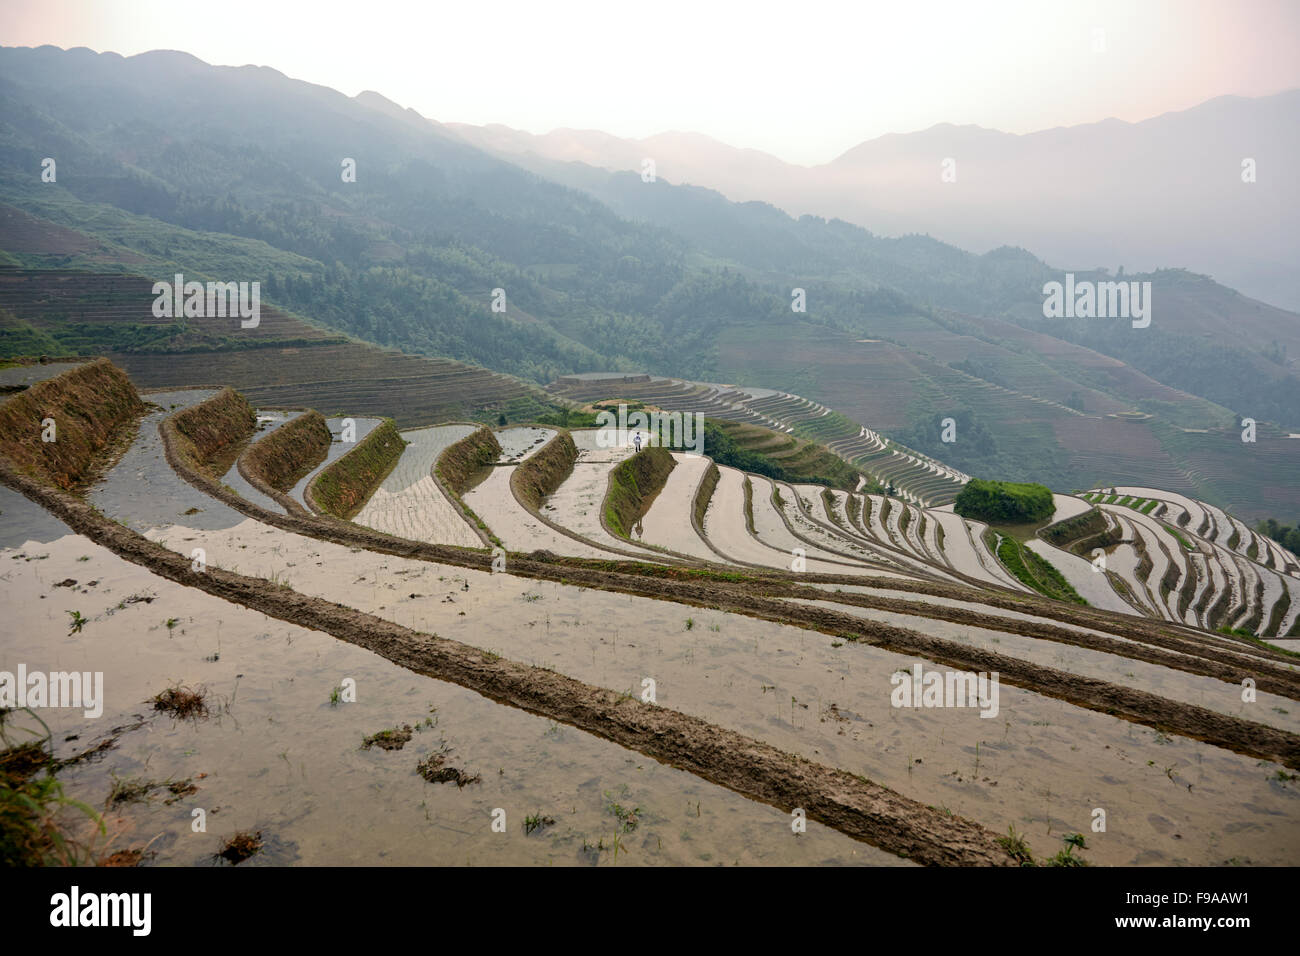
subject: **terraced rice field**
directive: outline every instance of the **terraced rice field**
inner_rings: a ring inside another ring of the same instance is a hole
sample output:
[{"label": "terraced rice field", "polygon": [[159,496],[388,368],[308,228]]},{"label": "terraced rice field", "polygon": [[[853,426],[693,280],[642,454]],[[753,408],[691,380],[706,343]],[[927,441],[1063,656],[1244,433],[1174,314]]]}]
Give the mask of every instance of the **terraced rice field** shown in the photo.
[{"label": "terraced rice field", "polygon": [[[1181,826],[1210,826],[1208,802],[1234,822],[1263,822],[1239,809],[1242,792],[1279,814],[1287,804],[1251,760],[1235,758],[1190,741],[1171,741],[1121,720],[1084,712],[1066,718],[1059,702],[1003,686],[997,720],[974,722],[952,711],[899,712],[879,690],[898,669],[910,670],[915,659],[859,646],[834,647],[834,639],[756,620],[737,628],[729,615],[691,612],[691,626],[664,602],[589,592],[555,583],[518,582],[513,578],[378,555],[362,566],[349,550],[251,525],[233,531],[193,534],[215,561],[265,561],[264,574],[285,566],[310,568],[301,590],[322,596],[348,592],[350,603],[379,616],[468,642],[503,656],[563,671],[604,687],[638,687],[643,674],[655,674],[661,703],[760,737],[788,750],[846,767],[860,766],[868,777],[971,816],[1001,815],[1075,830],[1086,824],[1088,799],[1115,805],[1133,798],[1133,787],[1160,801],[1161,813],[1125,829],[1097,862],[1197,860],[1155,848],[1171,843],[1165,821],[1178,820]],[[1245,709],[1231,687],[1159,669],[1162,692],[1236,714]],[[1122,671],[1134,685],[1152,677],[1137,663],[1057,647],[1043,651],[1053,666],[1088,676]],[[923,620],[909,623],[963,641],[1014,641],[1015,635]],[[1250,841],[1252,859],[1281,859],[1262,834]],[[1036,809],[1045,775],[1051,775],[1056,809]],[[1274,715],[1272,719],[1294,732],[1297,718]],[[854,614],[900,621],[901,617],[853,609]],[[1137,773],[1149,757],[1164,763]],[[1290,826],[1278,821],[1272,837],[1280,837]],[[1173,780],[1162,771],[1173,763]]]},{"label": "terraced rice field", "polygon": [[525,460],[537,451],[557,433],[554,429],[531,426],[498,429],[495,434],[502,451],[500,462],[517,464]]},{"label": "terraced rice field", "polygon": [[473,433],[477,426],[466,424],[451,424],[420,429],[402,433],[408,444],[394,468],[354,518],[355,523],[406,539],[475,548],[483,546],[481,541],[435,481],[432,472],[438,456],[455,442]]},{"label": "terraced rice field", "polygon": [[576,403],[622,400],[636,401],[671,412],[701,413],[708,418],[759,426],[797,435],[822,444],[850,464],[861,468],[883,484],[893,484],[900,494],[923,504],[943,504],[951,501],[970,477],[927,457],[895,445],[870,430],[839,415],[826,406],[789,393],[768,390],[702,384],[683,380],[642,376],[646,381],[626,381],[621,377],[599,376],[585,377],[573,376],[549,386],[552,393]]},{"label": "terraced rice field", "polygon": [[[1233,516],[1208,503],[1152,488],[1123,486],[1089,491],[1083,497],[1114,518],[1127,541],[1141,541],[1153,567],[1141,578],[1137,552],[1128,543],[1115,547],[1108,558],[1112,569],[1131,579],[1136,593],[1128,602],[1143,612],[1213,630],[1222,627],[1242,628],[1260,636],[1278,638],[1290,635],[1297,619],[1292,600],[1292,592],[1300,592],[1300,567],[1295,558]],[[1161,585],[1167,569],[1174,581],[1168,588]]]},{"label": "terraced rice field", "polygon": [[719,557],[697,534],[692,522],[692,514],[695,497],[702,479],[711,462],[704,456],[690,454],[674,453],[673,457],[677,463],[657,497],[641,521],[638,541],[676,553],[698,558],[705,561],[718,561]]},{"label": "terraced rice field", "polygon": [[[572,433],[579,454],[570,471],[550,462],[540,521],[515,495],[510,479],[558,434],[527,425],[497,430],[501,456],[482,465],[462,501],[509,552],[502,567],[432,475],[440,455],[479,426],[451,423],[402,433],[408,443],[351,523],[283,513],[244,488],[201,477],[194,462],[166,454],[164,417],[213,397],[196,391],[151,395],[159,407],[123,428],[125,451],[87,492],[96,512],[5,467],[0,475],[33,499],[4,490],[0,587],[17,609],[0,651],[31,666],[80,666],[112,675],[102,725],[62,711],[51,726],[91,743],[111,725],[118,744],[105,761],[76,764],[63,779],[72,793],[99,802],[118,779],[188,783],[182,806],[220,804],[222,827],[258,828],[267,840],[255,865],[298,863],[499,864],[858,864],[1013,863],[998,838],[1014,827],[1040,862],[1061,850],[1062,835],[1087,833],[1086,861],[1102,865],[1287,865],[1300,849],[1295,771],[1300,765],[1300,672],[1296,660],[1260,641],[1211,630],[1205,621],[1267,622],[1293,577],[1239,552],[1248,529],[1202,508],[1209,538],[1176,521],[1197,504],[1128,494],[1097,506],[1123,537],[1106,559],[1137,605],[1128,604],[1087,558],[1030,538],[1090,604],[1064,604],[1028,591],[985,546],[983,525],[919,502],[768,479],[723,465],[709,494],[710,460],[681,453],[660,487],[645,488],[638,545],[613,536],[600,521],[610,472],[631,450],[600,447],[592,430]],[[122,809],[134,826],[160,835],[152,862],[196,865],[216,847],[159,799]],[[932,706],[898,702],[918,673],[979,673],[992,682],[984,696]],[[203,685],[218,719],[194,722],[133,718],[153,695],[174,684]],[[1056,520],[1088,514],[1093,502],[1058,495]],[[792,427],[812,428],[832,415],[806,406]],[[385,729],[404,739],[399,750],[362,744]],[[791,832],[794,807],[810,808],[807,833]],[[510,822],[504,839],[491,828],[499,808]],[[1241,695],[1243,674],[1259,682],[1253,699]],[[1091,829],[1098,806],[1109,814],[1105,832]]]},{"label": "terraced rice field", "polygon": [[[28,542],[0,551],[9,588],[74,602],[90,619],[83,633],[69,636],[60,600],[29,600],[7,631],[3,652],[38,668],[76,667],[110,674],[102,719],[85,719],[79,711],[48,712],[55,738],[79,737],[68,753],[108,738],[109,728],[124,727],[110,761],[80,763],[62,776],[66,786],[100,804],[120,781],[149,785],[164,797],[118,803],[113,812],[128,834],[149,833],[154,865],[208,866],[223,837],[243,828],[262,831],[267,846],[245,865],[743,865],[909,865],[905,861],[811,821],[802,839],[790,839],[787,814],[588,734],[500,704],[453,684],[423,677],[325,634],[276,620],[159,578],[64,528],[48,543]],[[174,683],[206,687],[221,713],[199,723],[138,716],[145,701]],[[477,781],[464,787],[427,782],[414,770],[420,761],[442,751]],[[362,749],[364,739],[383,730],[404,725],[417,728],[401,750]],[[190,808],[222,808],[207,833],[192,832]],[[331,691],[346,677],[357,683],[357,701],[330,706]],[[637,808],[636,826],[628,833],[610,806]],[[526,835],[525,819],[538,814],[555,821]],[[494,809],[506,810],[507,833],[491,832]],[[196,788],[176,801],[165,781]],[[77,590],[55,589],[54,581],[78,576]],[[148,597],[119,611],[121,599]]]},{"label": "terraced rice field", "polygon": [[610,550],[653,557],[657,552],[617,537],[606,529],[602,521],[603,504],[611,470],[635,452],[632,446],[600,448],[597,430],[587,429],[572,432],[579,454],[571,473],[541,506],[542,513],[552,521],[571,531],[586,543]]},{"label": "terraced rice field", "polygon": [[551,429],[529,428],[503,429],[495,432],[502,449],[502,456],[485,479],[463,495],[466,505],[496,533],[507,550],[527,553],[539,550],[585,558],[612,558],[615,554],[587,544],[556,530],[531,513],[513,494],[511,482],[516,465],[530,457],[555,433]]},{"label": "terraced rice field", "polygon": [[[353,340],[263,302],[257,329],[242,330],[228,319],[192,319],[182,328],[171,319],[152,316],[152,279],[132,275],[98,274],[36,269],[7,271],[0,278],[0,330],[9,325],[11,314],[38,331],[65,336],[64,354],[105,354],[126,371],[138,387],[160,389],[201,384],[237,387],[256,405],[264,407],[313,407],[325,415],[390,416],[404,429],[459,419],[494,420],[503,412],[512,420],[527,420],[554,407],[540,389],[509,376],[447,359],[406,354]],[[85,331],[80,338],[68,337],[68,322]],[[234,348],[214,348],[230,342]]]},{"label": "terraced rice field", "polygon": [[[87,491],[87,499],[97,507],[134,530],[141,531],[168,525],[183,520],[195,527],[230,527],[244,520],[242,515],[222,502],[205,497],[196,500],[194,489],[168,466],[158,428],[161,421],[178,411],[211,398],[217,391],[205,389],[185,389],[169,392],[152,392],[142,395],[145,400],[155,406],[139,423],[134,440],[117,465]],[[199,509],[193,514],[186,514],[191,509]]]}]

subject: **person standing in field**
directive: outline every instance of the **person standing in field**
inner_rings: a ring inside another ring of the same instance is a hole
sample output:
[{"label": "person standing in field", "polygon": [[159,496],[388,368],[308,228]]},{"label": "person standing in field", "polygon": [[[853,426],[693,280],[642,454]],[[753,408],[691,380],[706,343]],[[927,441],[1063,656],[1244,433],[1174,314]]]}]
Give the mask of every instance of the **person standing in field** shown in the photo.
[{"label": "person standing in field", "polygon": [[638,430],[633,437],[633,442],[635,453],[639,453],[641,449],[642,441],[641,433]]}]

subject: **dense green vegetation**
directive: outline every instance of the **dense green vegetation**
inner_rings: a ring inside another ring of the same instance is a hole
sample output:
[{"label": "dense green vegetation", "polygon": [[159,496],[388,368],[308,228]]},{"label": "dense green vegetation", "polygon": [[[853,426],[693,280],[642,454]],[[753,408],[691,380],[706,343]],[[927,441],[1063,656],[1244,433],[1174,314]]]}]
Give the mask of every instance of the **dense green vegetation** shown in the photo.
[{"label": "dense green vegetation", "polygon": [[1300,555],[1300,524],[1292,526],[1282,524],[1274,518],[1268,518],[1259,523],[1256,527],[1257,531],[1273,540],[1293,554]]},{"label": "dense green vegetation", "polygon": [[1069,602],[1087,605],[1087,601],[1080,596],[1051,563],[1009,536],[1000,536],[996,551],[999,561],[1019,580],[1027,586],[1046,596]]},{"label": "dense green vegetation", "polygon": [[1042,521],[1051,517],[1054,512],[1052,492],[1044,485],[972,479],[963,489],[954,502],[954,511],[964,517],[994,523],[1012,524]]},{"label": "dense green vegetation", "polygon": [[[936,413],[908,428],[896,432],[890,437],[898,443],[928,455],[973,476],[984,474],[1003,474],[1016,469],[1015,457],[1003,455],[994,436],[969,407],[948,413]],[[944,419],[953,419],[954,441],[944,443]]]},{"label": "dense green vegetation", "polygon": [[385,420],[352,449],[320,472],[309,485],[307,491],[318,508],[329,514],[349,520],[359,511],[376,488],[396,465],[406,444],[391,420]]}]

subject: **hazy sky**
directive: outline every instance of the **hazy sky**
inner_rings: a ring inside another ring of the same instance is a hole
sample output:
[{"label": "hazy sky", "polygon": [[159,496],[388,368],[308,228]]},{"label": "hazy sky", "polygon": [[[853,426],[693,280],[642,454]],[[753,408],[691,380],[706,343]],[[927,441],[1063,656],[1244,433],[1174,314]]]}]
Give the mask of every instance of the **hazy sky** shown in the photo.
[{"label": "hazy sky", "polygon": [[82,46],[129,55],[153,49],[181,49],[215,65],[260,64],[352,95],[369,88],[441,122],[498,123],[539,133],[559,127],[594,128],[634,138],[668,130],[696,131],[803,163],[827,162],[852,145],[885,133],[914,131],[940,122],[971,123],[1017,133],[1105,119],[1139,120],[1225,94],[1262,95],[1300,86],[1300,3],[1295,0],[1103,0],[998,2],[921,0],[761,2],[570,0],[411,2],[318,0],[299,4],[266,0],[4,0],[0,5],[0,44]]}]

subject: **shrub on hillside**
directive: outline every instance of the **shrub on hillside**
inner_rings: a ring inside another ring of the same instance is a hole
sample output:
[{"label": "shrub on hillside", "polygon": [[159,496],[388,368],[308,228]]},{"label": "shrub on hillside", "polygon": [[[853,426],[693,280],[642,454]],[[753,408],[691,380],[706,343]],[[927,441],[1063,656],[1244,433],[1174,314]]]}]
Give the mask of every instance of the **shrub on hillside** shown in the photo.
[{"label": "shrub on hillside", "polygon": [[967,483],[954,502],[954,511],[964,517],[994,523],[1021,523],[1047,520],[1055,511],[1052,491],[1041,484],[1019,483],[974,479]]}]

